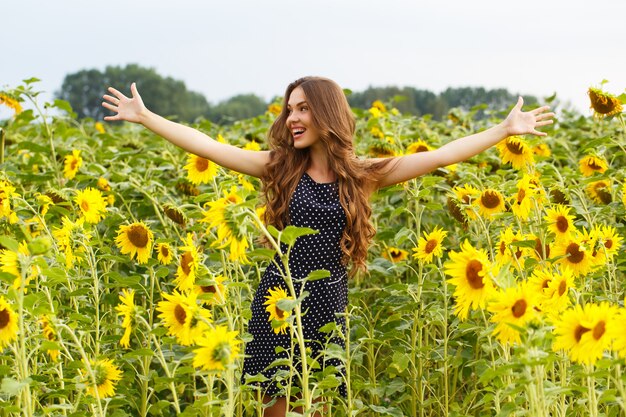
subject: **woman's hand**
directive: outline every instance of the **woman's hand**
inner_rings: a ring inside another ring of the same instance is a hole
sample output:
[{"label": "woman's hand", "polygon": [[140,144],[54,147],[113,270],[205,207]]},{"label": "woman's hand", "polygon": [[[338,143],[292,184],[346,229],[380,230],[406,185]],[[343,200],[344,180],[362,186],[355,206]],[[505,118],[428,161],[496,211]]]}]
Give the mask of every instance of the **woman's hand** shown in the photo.
[{"label": "woman's hand", "polygon": [[521,110],[523,105],[523,98],[520,96],[517,103],[503,122],[505,128],[508,136],[529,134],[533,134],[539,136],[546,136],[548,133],[537,131],[536,128],[554,123],[553,122],[552,118],[556,115],[551,112],[546,113],[550,106],[544,106],[525,113]]},{"label": "woman's hand", "polygon": [[102,102],[102,106],[118,114],[112,116],[105,116],[103,120],[110,121],[114,121],[123,120],[136,123],[142,123],[142,117],[146,114],[147,110],[136,88],[136,83],[131,83],[131,93],[133,97],[129,98],[114,88],[109,86],[108,90],[113,96],[107,94],[102,97],[107,101]]}]

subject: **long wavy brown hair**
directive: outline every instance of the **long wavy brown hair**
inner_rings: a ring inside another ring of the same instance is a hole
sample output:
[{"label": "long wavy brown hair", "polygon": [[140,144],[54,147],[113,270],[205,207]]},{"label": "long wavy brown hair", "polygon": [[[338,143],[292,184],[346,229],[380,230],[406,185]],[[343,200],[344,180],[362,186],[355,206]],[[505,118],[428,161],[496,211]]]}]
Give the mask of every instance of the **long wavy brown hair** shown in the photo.
[{"label": "long wavy brown hair", "polygon": [[330,169],[337,175],[340,203],[345,212],[347,222],[340,244],[343,255],[342,262],[347,266],[351,261],[353,266],[351,273],[361,270],[365,271],[368,246],[375,234],[375,229],[370,221],[371,209],[369,202],[370,194],[377,188],[376,184],[392,159],[374,160],[362,160],[356,157],[353,144],[355,128],[355,119],[342,89],[332,80],[320,77],[304,77],[293,82],[286,89],[282,111],[269,130],[270,160],[263,177],[263,191],[266,203],[265,221],[280,230],[291,223],[288,214],[289,202],[300,178],[310,166],[310,154],[308,149],[294,149],[292,134],[286,124],[288,115],[287,104],[293,90],[299,87],[303,90],[311,113],[314,126],[320,133],[320,140],[325,146]]}]

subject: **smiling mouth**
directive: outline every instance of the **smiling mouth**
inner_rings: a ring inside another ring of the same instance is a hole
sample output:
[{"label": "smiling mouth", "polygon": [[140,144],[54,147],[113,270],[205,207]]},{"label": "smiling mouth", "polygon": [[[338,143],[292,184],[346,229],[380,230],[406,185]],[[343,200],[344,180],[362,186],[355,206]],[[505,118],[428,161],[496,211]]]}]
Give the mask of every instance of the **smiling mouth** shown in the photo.
[{"label": "smiling mouth", "polygon": [[297,128],[292,131],[293,137],[294,139],[298,139],[299,138],[303,135],[306,130],[307,129],[301,128]]}]

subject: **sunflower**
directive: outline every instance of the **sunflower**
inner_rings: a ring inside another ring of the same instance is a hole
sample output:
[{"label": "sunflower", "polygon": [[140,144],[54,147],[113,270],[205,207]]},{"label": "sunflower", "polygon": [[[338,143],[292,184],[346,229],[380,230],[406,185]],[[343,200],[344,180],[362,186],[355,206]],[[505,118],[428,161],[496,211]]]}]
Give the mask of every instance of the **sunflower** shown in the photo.
[{"label": "sunflower", "polygon": [[[617,310],[613,321],[614,325],[609,327],[607,332],[609,337],[613,340],[612,349],[614,351],[616,351],[621,358],[626,358],[626,334],[623,330],[626,326],[626,308],[622,307]],[[626,306],[626,299],[625,304]]]},{"label": "sunflower", "polygon": [[594,111],[594,116],[598,118],[603,118],[622,113],[623,109],[620,99],[611,94],[605,92],[599,89],[589,87],[588,93],[590,100],[590,106]]},{"label": "sunflower", "polygon": [[217,304],[221,304],[225,302],[227,289],[223,283],[225,281],[225,277],[221,275],[216,275],[212,280],[213,282],[206,285],[196,285],[196,292],[203,302],[210,305]]},{"label": "sunflower", "polygon": [[557,241],[569,238],[570,235],[576,231],[575,227],[573,223],[574,219],[574,216],[569,214],[570,208],[559,204],[554,206],[554,208],[548,208],[544,217],[548,224],[548,230],[552,232],[556,237]]},{"label": "sunflower", "polygon": [[424,152],[433,150],[434,148],[429,145],[424,141],[421,139],[419,139],[415,142],[414,142],[407,146],[406,151],[407,154],[410,154]]},{"label": "sunflower", "polygon": [[217,165],[211,161],[205,158],[192,154],[188,156],[187,164],[183,167],[188,171],[187,179],[196,185],[203,183],[207,183],[217,175]]},{"label": "sunflower", "polygon": [[514,327],[523,327],[536,316],[537,296],[533,291],[529,289],[528,284],[522,283],[514,287],[498,292],[494,299],[489,303],[488,310],[494,314],[491,319],[492,322],[497,323],[493,333],[502,344],[519,344],[521,341],[519,331]]},{"label": "sunflower", "polygon": [[544,241],[539,237],[534,234],[530,233],[525,236],[524,239],[526,241],[535,241],[535,247],[528,252],[538,261],[546,260],[550,258],[551,248],[551,243]]},{"label": "sunflower", "polygon": [[285,290],[279,287],[275,287],[271,289],[268,289],[269,295],[265,296],[266,300],[264,304],[269,315],[268,321],[272,322],[272,326],[275,334],[280,334],[278,333],[286,334],[286,331],[289,326],[287,319],[291,314],[291,311],[284,311],[277,306],[278,302],[285,299],[289,300],[293,300],[293,298],[287,294]]},{"label": "sunflower", "polygon": [[498,143],[496,147],[500,153],[501,158],[503,163],[508,163],[510,162],[515,169],[524,169],[528,166],[534,164],[533,150],[524,139],[518,136],[511,136]]},{"label": "sunflower", "polygon": [[[36,275],[38,270],[36,265],[31,265],[30,271],[22,271],[23,263],[27,261],[24,258],[31,256],[26,242],[21,242],[18,246],[18,251],[16,252],[9,249],[4,249],[0,250],[0,271],[8,273],[14,276],[13,287],[16,290],[20,289],[23,285],[26,292],[28,284]],[[21,282],[24,275],[25,277],[24,283]]]},{"label": "sunflower", "polygon": [[368,154],[373,157],[381,158],[398,156],[392,145],[386,141],[381,141],[371,145],[368,149]]},{"label": "sunflower", "polygon": [[571,300],[569,296],[571,289],[575,289],[574,279],[574,275],[569,268],[563,268],[561,274],[553,273],[547,287],[544,292],[546,298],[542,304],[547,313],[554,314],[558,314],[565,310],[571,303]]},{"label": "sunflower", "polygon": [[223,325],[219,325],[214,328],[206,332],[204,336],[198,339],[197,344],[199,348],[194,350],[193,366],[208,371],[223,371],[236,360],[240,353],[240,348],[241,340],[236,339],[237,335],[237,331],[229,331],[227,327]]},{"label": "sunflower", "polygon": [[131,261],[136,256],[137,261],[141,264],[147,263],[151,254],[153,239],[153,234],[147,226],[142,222],[136,222],[126,226],[123,225],[119,227],[117,236],[115,241],[122,254],[130,254]]},{"label": "sunflower", "polygon": [[591,234],[597,243],[594,257],[598,258],[596,264],[603,264],[613,259],[613,258],[618,252],[621,247],[623,238],[619,235],[614,227],[601,225],[603,226],[595,226],[592,230]]},{"label": "sunflower", "polygon": [[197,295],[193,292],[181,293],[175,290],[172,295],[161,293],[165,300],[158,303],[157,309],[161,314],[158,315],[163,321],[168,330],[168,334],[176,337],[178,343],[184,346],[188,346],[194,344],[203,334],[208,329],[211,322],[211,314],[210,310],[200,307],[197,303]]},{"label": "sunflower", "polygon": [[190,290],[195,285],[196,273],[200,263],[200,255],[198,250],[193,241],[192,235],[188,232],[185,242],[185,246],[180,247],[179,250],[184,251],[179,258],[179,264],[177,269],[175,282],[180,290],[185,291]]},{"label": "sunflower", "polygon": [[64,216],[62,219],[62,228],[54,229],[52,233],[58,244],[60,251],[64,252],[65,258],[65,264],[68,269],[72,268],[76,260],[79,264],[82,260],[82,257],[77,257],[74,251],[74,247],[78,246],[76,253],[81,254],[84,252],[84,246],[77,243],[82,241],[87,242],[91,239],[91,234],[83,228],[85,218],[79,218],[76,222],[72,222],[69,218]]},{"label": "sunflower", "polygon": [[500,233],[500,240],[497,246],[495,261],[498,266],[503,266],[510,262],[514,263],[519,262],[523,265],[523,259],[521,259],[524,254],[524,252],[521,247],[511,246],[512,243],[524,241],[524,237],[519,231],[515,233],[510,226]]},{"label": "sunflower", "polygon": [[[56,342],[57,340],[56,336],[56,332],[50,321],[48,317],[44,315],[42,315],[39,320],[39,324],[41,325],[43,335],[45,339],[51,342]],[[55,349],[47,349],[46,352],[50,357],[53,362],[56,362],[58,358],[60,352]]]},{"label": "sunflower", "polygon": [[11,203],[12,199],[19,196],[19,194],[15,193],[15,187],[13,187],[11,183],[0,179],[0,218],[8,218],[9,222],[13,224],[17,223],[19,219],[16,213],[12,210]]},{"label": "sunflower", "polygon": [[539,310],[543,310],[543,304],[547,299],[547,291],[550,284],[553,278],[553,273],[547,267],[540,266],[532,270],[532,274],[528,277],[528,287],[536,296],[538,308]]},{"label": "sunflower", "polygon": [[247,142],[243,149],[247,150],[256,151],[260,151],[261,149],[261,147],[259,143],[255,140],[250,140],[252,141]]},{"label": "sunflower", "polygon": [[99,222],[104,216],[106,212],[106,208],[107,204],[103,197],[102,193],[98,190],[90,187],[83,190],[78,191],[74,201],[79,206],[82,216],[87,223],[95,224]]},{"label": "sunflower", "polygon": [[589,183],[585,190],[588,196],[598,204],[608,204],[612,202],[611,187],[611,182],[608,180],[600,180]]},{"label": "sunflower", "polygon": [[598,304],[587,304],[583,307],[576,305],[574,309],[567,310],[563,313],[561,322],[557,322],[555,327],[556,339],[553,346],[553,350],[562,349],[567,350],[571,359],[575,362],[592,365],[603,356],[604,351],[611,346],[611,336],[614,332],[615,322],[618,310],[606,302]]},{"label": "sunflower", "polygon": [[376,138],[382,139],[385,136],[383,132],[379,127],[380,126],[373,126],[370,131],[371,134]]},{"label": "sunflower", "polygon": [[533,153],[538,156],[545,157],[550,157],[551,155],[551,150],[549,146],[545,143],[540,143],[533,148]]},{"label": "sunflower", "polygon": [[515,195],[509,199],[510,202],[511,210],[516,217],[522,220],[527,220],[533,207],[533,200],[536,193],[534,185],[531,182],[531,177],[524,175],[522,179],[517,184],[518,189]]},{"label": "sunflower", "polygon": [[273,103],[268,106],[268,112],[276,116],[278,116],[282,111],[282,105],[274,103]]},{"label": "sunflower", "polygon": [[2,104],[14,110],[14,114],[16,115],[22,112],[23,110],[19,101],[14,97],[4,92],[0,92],[0,104]]},{"label": "sunflower", "polygon": [[163,210],[167,217],[171,219],[174,222],[184,227],[186,225],[187,219],[185,215],[181,210],[174,206],[166,203],[163,207]]},{"label": "sunflower", "polygon": [[592,239],[591,241],[585,238],[585,233],[577,232],[576,236],[561,240],[554,245],[554,253],[555,257],[562,257],[557,262],[564,267],[570,268],[575,276],[583,276],[590,272],[595,265],[592,253],[595,243]]},{"label": "sunflower", "polygon": [[207,233],[213,228],[217,227],[217,239],[210,245],[213,247],[224,248],[229,245],[230,251],[229,260],[238,261],[244,263],[248,263],[246,252],[249,245],[246,236],[241,234],[239,224],[233,218],[233,209],[243,202],[243,199],[238,192],[234,185],[229,192],[224,191],[225,196],[215,201],[206,204],[210,208],[203,213],[204,217],[200,222],[208,223]]},{"label": "sunflower", "polygon": [[249,191],[253,191],[255,190],[255,186],[250,182],[248,180],[246,176],[242,174],[238,174],[238,181],[241,186],[245,189]]},{"label": "sunflower", "polygon": [[157,258],[160,263],[164,265],[168,265],[172,262],[173,258],[173,252],[171,248],[168,243],[162,242],[161,243],[157,243],[155,247],[157,252]]},{"label": "sunflower", "polygon": [[134,323],[137,307],[134,302],[134,290],[129,290],[123,289],[119,299],[121,303],[116,306],[118,316],[123,316],[122,326],[124,329],[124,333],[120,341],[120,345],[125,348],[130,347],[130,337]]},{"label": "sunflower", "polygon": [[592,175],[596,173],[604,173],[608,169],[608,165],[605,159],[595,156],[591,155],[587,155],[579,161],[579,167],[582,174],[587,177]]},{"label": "sunflower", "polygon": [[94,385],[94,381],[90,378],[85,382],[87,394],[95,397],[97,392],[99,399],[111,397],[115,395],[115,386],[122,376],[121,370],[114,364],[112,360],[106,359],[96,361],[90,360],[91,368],[94,374],[95,386]]},{"label": "sunflower", "polygon": [[485,217],[489,217],[494,214],[504,212],[505,208],[504,199],[502,195],[499,191],[492,189],[486,189],[481,192],[480,196],[474,201],[474,205],[478,207],[478,211],[481,215]]},{"label": "sunflower", "polygon": [[472,220],[476,218],[476,214],[473,208],[472,209],[472,204],[480,197],[481,193],[478,189],[469,184],[465,184],[462,186],[455,186],[452,190],[458,202],[462,204],[465,208],[464,212],[468,219]]},{"label": "sunflower", "polygon": [[78,169],[82,166],[83,160],[79,153],[82,151],[74,149],[71,155],[66,155],[64,159],[64,177],[68,179],[73,179],[78,171]]},{"label": "sunflower", "polygon": [[17,338],[18,328],[18,317],[4,297],[0,295],[0,350],[9,344],[9,343]]},{"label": "sunflower", "polygon": [[442,245],[444,239],[447,235],[448,232],[437,226],[432,232],[428,233],[424,231],[423,234],[425,236],[419,238],[418,245],[414,250],[413,258],[417,259],[424,263],[433,263],[433,257],[441,258],[444,249]]},{"label": "sunflower", "polygon": [[105,191],[111,191],[111,187],[107,179],[103,177],[99,177],[97,181],[97,186],[100,190]]},{"label": "sunflower", "polygon": [[384,258],[395,263],[400,262],[406,259],[409,253],[405,250],[393,247],[388,247],[382,254]]},{"label": "sunflower", "polygon": [[496,272],[488,258],[487,252],[483,249],[478,250],[471,246],[467,239],[461,246],[461,252],[450,251],[449,255],[450,259],[444,264],[445,273],[453,278],[447,281],[455,286],[454,296],[456,300],[455,314],[457,314],[461,320],[465,320],[470,309],[484,308],[488,299],[494,294],[494,287],[490,275]]}]

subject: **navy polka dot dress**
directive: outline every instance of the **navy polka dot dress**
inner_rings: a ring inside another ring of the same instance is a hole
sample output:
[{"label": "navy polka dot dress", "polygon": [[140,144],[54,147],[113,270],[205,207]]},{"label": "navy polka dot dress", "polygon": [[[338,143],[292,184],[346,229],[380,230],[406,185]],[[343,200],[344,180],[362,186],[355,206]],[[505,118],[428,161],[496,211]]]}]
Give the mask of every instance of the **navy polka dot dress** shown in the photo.
[{"label": "navy polka dot dress", "polygon": [[[289,266],[296,291],[299,295],[301,284],[297,280],[304,278],[312,271],[322,269],[330,270],[331,276],[320,280],[307,282],[304,288],[309,294],[302,303],[304,333],[307,349],[311,349],[310,356],[316,359],[322,368],[331,365],[341,370],[343,366],[339,359],[325,359],[322,350],[331,342],[346,348],[341,337],[329,338],[329,333],[320,332],[319,328],[334,320],[345,335],[345,318],[336,313],[345,313],[347,305],[347,278],[345,266],[341,264],[340,242],[347,220],[338,195],[338,183],[317,183],[304,172],[290,201],[289,212],[292,226],[315,228],[320,233],[299,237],[290,253]],[[276,359],[289,357],[289,350],[292,343],[289,332],[276,334],[269,320],[269,313],[265,311],[264,303],[271,288],[279,287],[290,293],[274,261],[266,268],[252,303],[252,315],[247,329],[254,339],[246,344],[242,382],[246,383],[246,378],[262,374],[266,379],[260,383],[257,378],[249,384],[259,386],[263,394],[273,396],[283,394],[282,389],[289,383],[284,378],[289,368],[284,365],[269,367]],[[296,344],[294,363],[298,363],[300,354]],[[341,395],[346,396],[345,384],[339,387]],[[281,347],[285,350],[276,354],[276,347]],[[280,265],[280,260],[276,258],[276,262]],[[295,378],[293,384],[299,384]]]}]

